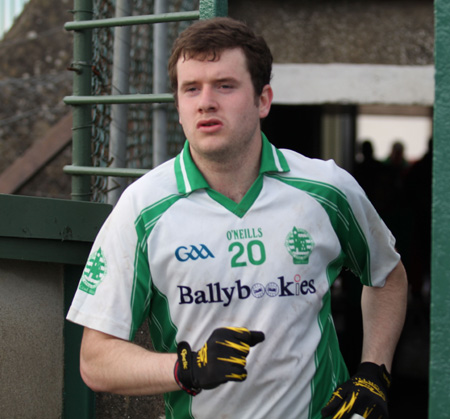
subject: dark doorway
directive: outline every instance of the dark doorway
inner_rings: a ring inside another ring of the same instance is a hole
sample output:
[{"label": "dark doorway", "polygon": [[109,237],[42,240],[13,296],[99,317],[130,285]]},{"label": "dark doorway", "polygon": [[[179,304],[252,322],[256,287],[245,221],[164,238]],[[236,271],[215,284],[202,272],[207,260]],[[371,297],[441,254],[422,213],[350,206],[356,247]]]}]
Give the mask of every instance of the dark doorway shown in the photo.
[{"label": "dark doorway", "polygon": [[269,115],[263,122],[262,129],[268,138],[270,142],[278,148],[287,148],[298,152],[308,157],[316,158],[320,157],[321,120],[322,112],[322,106],[313,106],[273,105]]}]

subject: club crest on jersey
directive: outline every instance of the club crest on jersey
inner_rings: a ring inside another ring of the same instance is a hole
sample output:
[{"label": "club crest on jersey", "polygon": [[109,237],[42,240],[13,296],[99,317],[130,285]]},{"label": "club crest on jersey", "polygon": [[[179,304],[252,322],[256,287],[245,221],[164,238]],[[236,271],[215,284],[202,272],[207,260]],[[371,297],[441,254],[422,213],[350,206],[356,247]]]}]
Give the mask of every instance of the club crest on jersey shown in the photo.
[{"label": "club crest on jersey", "polygon": [[293,258],[293,264],[308,264],[310,255],[314,247],[314,242],[310,234],[305,230],[294,226],[287,236],[285,241],[285,245],[288,251]]},{"label": "club crest on jersey", "polygon": [[94,295],[97,288],[103,279],[106,273],[106,260],[104,256],[101,247],[96,252],[92,253],[88,260],[86,265],[80,282],[79,289],[89,294]]}]

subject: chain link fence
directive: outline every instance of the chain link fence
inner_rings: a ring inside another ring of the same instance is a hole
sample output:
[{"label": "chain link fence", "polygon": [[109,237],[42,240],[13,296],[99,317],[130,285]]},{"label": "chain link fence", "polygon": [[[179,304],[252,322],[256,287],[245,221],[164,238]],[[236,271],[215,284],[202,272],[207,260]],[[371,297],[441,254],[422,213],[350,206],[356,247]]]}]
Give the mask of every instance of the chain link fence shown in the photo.
[{"label": "chain link fence", "polygon": [[[135,168],[152,169],[153,149],[152,144],[153,104],[130,104],[127,111],[127,150],[126,163],[128,168]],[[131,27],[129,94],[139,94],[153,93],[153,25],[136,25]],[[93,62],[92,95],[111,95],[112,87],[114,28],[102,28],[93,30]],[[93,106],[92,156],[94,167],[108,167],[111,163],[109,156],[109,146],[111,115],[111,105],[98,104]],[[170,158],[178,154],[184,142],[184,135],[178,121],[178,117],[174,104],[167,104],[167,157]],[[115,17],[115,0],[97,0],[94,4],[94,14],[93,19],[105,19]],[[96,177],[93,183],[92,200],[98,202],[105,202],[108,191],[108,181],[106,177]],[[199,6],[199,0],[174,0],[168,2],[168,12],[178,12],[198,10]],[[154,14],[154,0],[132,0],[132,14],[136,16]],[[168,23],[168,34],[167,45],[168,51],[179,33],[191,23],[182,21]],[[129,184],[134,179],[128,179]]]}]

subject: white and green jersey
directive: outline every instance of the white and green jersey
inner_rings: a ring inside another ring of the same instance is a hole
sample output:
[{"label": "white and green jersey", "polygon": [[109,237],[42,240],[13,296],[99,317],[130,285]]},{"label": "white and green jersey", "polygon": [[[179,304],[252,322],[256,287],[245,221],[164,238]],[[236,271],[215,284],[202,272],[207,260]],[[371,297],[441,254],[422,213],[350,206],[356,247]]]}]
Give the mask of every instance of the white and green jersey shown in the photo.
[{"label": "white and green jersey", "polygon": [[227,383],[213,390],[205,390],[195,397],[179,391],[165,395],[167,418],[305,418],[320,419],[320,411],[338,383],[346,379],[348,374],[340,353],[330,310],[330,288],[343,267],[351,269],[365,285],[383,286],[386,277],[398,263],[399,256],[394,249],[394,239],[354,179],[331,161],[313,160],[289,150],[278,150],[264,138],[259,176],[239,205],[211,189],[191,159],[188,143],[177,157],[156,168],[128,188],[98,234],[68,316],[68,320],[130,341],[144,320],[148,318],[154,347],[160,352],[176,352],[177,342],[186,340],[194,350],[199,350],[215,328],[226,326],[244,327],[265,332],[266,340],[250,350],[247,363],[248,379],[241,383]]}]

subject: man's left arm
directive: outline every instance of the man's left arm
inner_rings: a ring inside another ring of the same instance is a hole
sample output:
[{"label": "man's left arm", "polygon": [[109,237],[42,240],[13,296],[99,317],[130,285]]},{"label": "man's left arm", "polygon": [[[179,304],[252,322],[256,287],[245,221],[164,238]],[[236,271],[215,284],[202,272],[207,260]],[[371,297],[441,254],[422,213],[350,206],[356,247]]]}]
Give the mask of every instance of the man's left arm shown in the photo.
[{"label": "man's left arm", "polygon": [[405,320],[407,301],[407,293],[408,287],[406,273],[402,263],[400,261],[386,279],[385,285],[381,288],[364,286],[363,289],[361,302],[363,319],[363,330],[364,334],[362,354],[362,362],[371,362],[380,365],[384,364],[389,372],[391,371],[393,357]]},{"label": "man's left arm", "polygon": [[344,419],[352,419],[354,414],[359,414],[359,417],[388,419],[389,415],[387,398],[391,380],[390,375],[394,353],[404,324],[406,312],[408,283],[403,265],[400,261],[387,278],[383,288],[364,286],[362,296],[363,334],[364,332],[362,356],[361,362],[355,375],[336,389],[326,406],[322,410],[323,418]]}]

